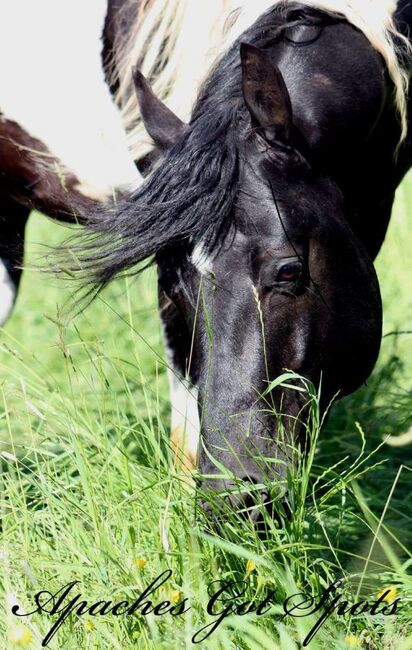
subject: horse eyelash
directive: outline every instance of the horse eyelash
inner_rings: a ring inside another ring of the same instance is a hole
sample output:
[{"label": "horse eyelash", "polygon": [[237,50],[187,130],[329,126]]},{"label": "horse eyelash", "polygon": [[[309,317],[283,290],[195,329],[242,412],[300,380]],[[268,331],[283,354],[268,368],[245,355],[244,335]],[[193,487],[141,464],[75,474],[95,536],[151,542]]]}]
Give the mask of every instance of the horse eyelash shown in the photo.
[{"label": "horse eyelash", "polygon": [[[271,191],[277,214],[283,230],[288,241],[295,253],[298,259],[304,264],[304,260],[299,254],[290,238],[283,222],[274,190],[271,181],[268,181]],[[317,285],[314,281],[310,273],[310,269],[308,267],[308,273],[310,281],[314,287],[316,292],[329,312],[333,313],[327,302],[323,296]]]}]

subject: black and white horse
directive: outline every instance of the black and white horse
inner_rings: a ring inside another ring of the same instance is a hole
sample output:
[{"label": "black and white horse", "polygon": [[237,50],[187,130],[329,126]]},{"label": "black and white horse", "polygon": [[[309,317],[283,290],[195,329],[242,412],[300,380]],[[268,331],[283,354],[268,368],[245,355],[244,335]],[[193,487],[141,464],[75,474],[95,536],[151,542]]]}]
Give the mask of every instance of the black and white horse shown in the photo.
[{"label": "black and white horse", "polygon": [[[32,204],[52,216],[71,218],[72,212],[85,223],[75,250],[93,287],[102,287],[143,260],[153,258],[158,266],[161,315],[173,374],[173,444],[191,466],[195,465],[201,433],[200,470],[213,490],[228,490],[236,479],[259,485],[284,478],[294,445],[305,443],[304,400],[300,391],[277,386],[269,396],[278,417],[268,407],[268,396],[262,398],[271,380],[287,368],[322,386],[323,408],[337,394],[349,394],[365,381],[374,366],[380,347],[382,312],[378,282],[372,265],[385,236],[396,188],[411,164],[409,81],[410,47],[407,37],[412,20],[409,3],[334,0],[295,2],[194,2],[174,0],[129,3],[118,0],[110,2],[105,24],[104,59],[112,93],[117,96],[134,155],[148,178],[142,183],[130,164],[119,115],[105,90],[104,100],[122,145],[116,152],[103,174],[117,188],[138,184],[137,190],[100,210],[88,212],[95,191],[85,170],[77,172],[71,158],[29,127],[31,106],[26,106],[26,123],[5,112],[2,129],[18,128],[28,157],[32,154],[33,138],[67,170],[59,191],[31,184],[22,189],[10,173],[1,188],[6,200],[24,212]],[[224,52],[207,76],[190,112],[191,97],[205,71],[196,68]],[[131,67],[136,61],[169,100],[167,108],[137,69],[132,80]],[[172,80],[189,99],[176,116]],[[243,6],[223,26],[216,19],[237,4]],[[155,146],[145,146],[139,114]],[[217,478],[216,460],[229,471],[228,477]],[[91,155],[103,144],[92,135]],[[37,178],[50,178],[51,164],[44,173],[36,169]],[[130,86],[135,81],[139,112]],[[72,127],[66,122],[60,125],[69,137]],[[239,496],[233,496],[233,505],[240,505]],[[61,169],[52,178],[60,182]],[[179,87],[179,70],[184,82]]]}]

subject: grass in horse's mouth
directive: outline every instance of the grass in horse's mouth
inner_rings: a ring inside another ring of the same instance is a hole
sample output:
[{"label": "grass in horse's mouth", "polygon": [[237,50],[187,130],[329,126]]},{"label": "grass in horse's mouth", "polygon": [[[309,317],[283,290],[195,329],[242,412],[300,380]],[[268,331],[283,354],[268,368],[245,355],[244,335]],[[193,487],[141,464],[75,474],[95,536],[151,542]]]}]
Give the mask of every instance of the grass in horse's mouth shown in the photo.
[{"label": "grass in horse's mouth", "polygon": [[[277,520],[263,509],[264,531],[229,507],[213,532],[198,507],[196,493],[187,490],[180,475],[170,471],[168,395],[155,296],[155,275],[152,271],[130,286],[118,282],[79,319],[65,327],[55,305],[63,303],[62,288],[31,271],[26,273],[16,309],[1,338],[2,404],[2,534],[0,552],[4,591],[31,612],[34,594],[42,589],[55,592],[72,580],[80,580],[79,591],[86,600],[132,600],[163,571],[171,567],[173,575],[153,597],[156,603],[173,597],[178,592],[188,599],[192,609],[182,617],[72,617],[58,630],[57,647],[84,647],[98,640],[103,648],[166,648],[174,638],[176,647],[188,647],[194,633],[215,619],[206,612],[215,581],[240,581],[246,593],[238,600],[259,602],[270,589],[275,593],[271,615],[226,617],[204,648],[292,648],[301,642],[316,619],[283,617],[284,599],[300,591],[317,596],[338,577],[347,576],[348,600],[373,599],[385,587],[396,586],[402,606],[397,617],[332,617],[323,625],[310,648],[330,648],[330,640],[343,649],[349,633],[370,648],[410,648],[411,593],[411,532],[410,447],[390,448],[383,443],[384,436],[404,433],[410,427],[411,399],[408,380],[412,366],[410,334],[384,337],[379,365],[366,386],[334,407],[327,424],[301,471],[287,477],[290,514]],[[412,202],[412,186],[409,180],[400,193],[391,231],[378,263],[385,304],[385,333],[407,328],[412,307],[407,272],[411,241],[405,210]],[[44,636],[52,620],[44,614],[22,619],[3,617],[0,623],[6,639],[17,625],[24,625],[34,638]],[[29,227],[28,240],[38,242],[59,236],[55,228],[34,218]],[[33,246],[26,263],[30,266]]]}]

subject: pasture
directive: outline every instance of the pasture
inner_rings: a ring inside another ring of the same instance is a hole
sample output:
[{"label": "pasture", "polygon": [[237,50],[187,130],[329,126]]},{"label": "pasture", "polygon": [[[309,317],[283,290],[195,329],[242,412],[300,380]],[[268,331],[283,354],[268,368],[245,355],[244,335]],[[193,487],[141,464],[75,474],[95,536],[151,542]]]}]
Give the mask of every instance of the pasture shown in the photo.
[{"label": "pasture", "polygon": [[[2,648],[38,648],[57,617],[43,612],[19,619],[10,612],[16,602],[28,612],[35,610],[34,594],[43,590],[53,593],[77,579],[76,592],[89,601],[133,602],[158,575],[170,568],[173,575],[152,595],[155,603],[167,600],[177,606],[187,597],[190,610],[181,615],[71,615],[59,628],[49,643],[49,648],[119,649],[139,648],[153,650],[193,647],[193,635],[202,649],[298,649],[319,618],[320,612],[303,617],[284,616],[283,604],[287,597],[300,592],[317,597],[337,579],[346,577],[343,593],[350,604],[365,600],[372,604],[384,588],[391,588],[386,604],[397,595],[400,600],[397,616],[332,614],[307,646],[313,649],[354,647],[405,650],[412,647],[412,444],[396,448],[384,443],[385,437],[403,434],[411,428],[412,300],[410,275],[412,180],[410,176],[399,189],[389,234],[377,262],[384,303],[384,337],[379,362],[367,385],[335,406],[322,433],[317,431],[314,399],[313,436],[316,445],[298,475],[290,478],[294,516],[283,525],[267,522],[266,538],[259,537],[251,524],[233,514],[226,517],[220,529],[211,534],[194,496],[169,468],[169,405],[153,268],[135,281],[117,281],[80,316],[69,321],[66,312],[70,286],[32,269],[44,243],[57,243],[68,231],[35,214],[30,218],[24,280],[14,314],[0,334],[1,410],[2,530],[0,550],[4,614],[1,619]],[[216,580],[246,582],[242,601],[262,602],[270,589],[275,591],[272,610],[266,615],[226,616],[206,640],[201,641],[219,617],[207,614],[210,584]]]}]

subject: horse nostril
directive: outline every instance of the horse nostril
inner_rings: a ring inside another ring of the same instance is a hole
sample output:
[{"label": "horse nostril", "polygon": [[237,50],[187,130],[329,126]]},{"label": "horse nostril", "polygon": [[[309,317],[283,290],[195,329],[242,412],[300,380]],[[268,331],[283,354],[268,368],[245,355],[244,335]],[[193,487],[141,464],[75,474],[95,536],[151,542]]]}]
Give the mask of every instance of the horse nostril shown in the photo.
[{"label": "horse nostril", "polygon": [[[255,523],[262,519],[264,511],[265,511],[270,500],[269,493],[266,488],[258,487],[259,481],[248,478],[250,489],[245,489],[241,494],[244,507],[244,514],[248,516],[251,521]],[[247,484],[245,480],[245,487]]]}]

